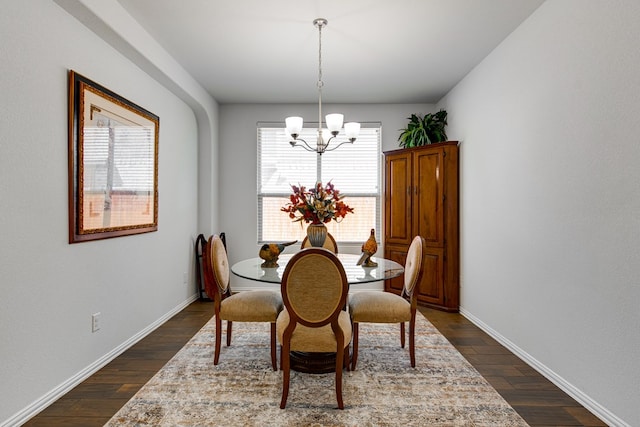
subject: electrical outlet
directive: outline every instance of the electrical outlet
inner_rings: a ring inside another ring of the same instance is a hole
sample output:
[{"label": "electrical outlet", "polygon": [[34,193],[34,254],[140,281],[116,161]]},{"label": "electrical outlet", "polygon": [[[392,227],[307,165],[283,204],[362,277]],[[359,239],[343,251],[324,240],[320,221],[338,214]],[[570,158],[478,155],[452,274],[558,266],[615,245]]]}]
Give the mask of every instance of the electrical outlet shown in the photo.
[{"label": "electrical outlet", "polygon": [[183,284],[187,284],[188,279],[187,272],[183,272]]},{"label": "electrical outlet", "polygon": [[98,313],[94,313],[92,316],[92,332],[94,333],[100,330],[100,317],[101,313],[99,311]]}]

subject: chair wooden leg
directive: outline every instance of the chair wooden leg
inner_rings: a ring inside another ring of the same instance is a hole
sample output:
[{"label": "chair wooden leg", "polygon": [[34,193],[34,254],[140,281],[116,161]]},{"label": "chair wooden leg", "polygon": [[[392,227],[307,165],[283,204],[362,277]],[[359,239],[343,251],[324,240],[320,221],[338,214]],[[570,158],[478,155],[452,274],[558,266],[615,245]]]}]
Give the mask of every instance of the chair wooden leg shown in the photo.
[{"label": "chair wooden leg", "polygon": [[222,324],[221,320],[219,316],[216,316],[215,325],[215,340],[214,361],[214,365],[217,365],[219,360],[220,351],[221,343],[221,332]]},{"label": "chair wooden leg", "polygon": [[276,325],[273,321],[270,325],[270,337],[271,353],[271,357],[272,367],[274,371],[277,371],[276,352]]},{"label": "chair wooden leg", "polygon": [[401,348],[405,348],[405,322],[401,322],[400,324],[401,344]]},{"label": "chair wooden leg", "polygon": [[350,355],[350,345],[347,345],[345,349],[344,356],[343,366],[345,367],[347,371],[351,371],[351,369],[350,362],[351,364]]},{"label": "chair wooden leg", "polygon": [[336,368],[335,366],[336,374],[335,380],[336,396],[339,409],[344,409],[344,405],[342,395],[342,372],[343,370],[341,365],[343,364],[345,355],[344,352],[344,344],[338,346],[336,357]]},{"label": "chair wooden leg", "polygon": [[358,322],[353,322],[352,330],[353,336],[353,350],[351,358],[351,370],[354,371],[356,370],[357,359],[358,355],[358,344],[359,330],[359,326]]},{"label": "chair wooden leg", "polygon": [[231,344],[232,330],[232,321],[227,320],[227,334],[226,341],[227,346],[230,346]]},{"label": "chair wooden leg", "polygon": [[280,406],[283,410],[286,406],[288,395],[289,390],[290,374],[290,367],[289,346],[285,345],[286,346],[281,346],[281,368],[283,372],[283,385],[282,396]]},{"label": "chair wooden leg", "polygon": [[415,368],[416,364],[415,357],[415,315],[414,315],[411,320],[409,326],[409,345],[410,357],[411,367]]}]

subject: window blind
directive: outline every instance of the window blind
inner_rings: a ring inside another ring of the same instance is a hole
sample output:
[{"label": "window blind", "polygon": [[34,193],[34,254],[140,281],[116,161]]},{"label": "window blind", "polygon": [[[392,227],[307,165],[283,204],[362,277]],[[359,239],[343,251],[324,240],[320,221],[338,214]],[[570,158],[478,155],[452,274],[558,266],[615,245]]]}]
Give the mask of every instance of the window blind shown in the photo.
[{"label": "window blind", "polygon": [[[112,167],[113,180],[110,184],[112,191],[121,191],[133,193],[148,193],[153,191],[154,167],[154,153],[153,144],[148,142],[153,140],[152,130],[142,127],[131,128],[123,127],[85,127],[83,153],[84,175],[83,183],[85,192],[106,192],[108,169]],[[114,143],[110,153],[110,140],[119,142]],[[110,132],[115,133],[114,137],[110,138]]]}]

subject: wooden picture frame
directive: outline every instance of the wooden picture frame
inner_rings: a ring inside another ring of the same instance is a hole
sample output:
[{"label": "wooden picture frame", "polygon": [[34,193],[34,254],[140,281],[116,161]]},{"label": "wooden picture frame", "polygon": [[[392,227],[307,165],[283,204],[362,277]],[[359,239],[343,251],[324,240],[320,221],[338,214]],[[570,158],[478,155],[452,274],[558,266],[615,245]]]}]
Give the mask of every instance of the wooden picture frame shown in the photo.
[{"label": "wooden picture frame", "polygon": [[68,146],[69,166],[69,243],[75,243],[157,231],[158,225],[158,159],[159,117],[79,74],[69,69],[69,137]]}]

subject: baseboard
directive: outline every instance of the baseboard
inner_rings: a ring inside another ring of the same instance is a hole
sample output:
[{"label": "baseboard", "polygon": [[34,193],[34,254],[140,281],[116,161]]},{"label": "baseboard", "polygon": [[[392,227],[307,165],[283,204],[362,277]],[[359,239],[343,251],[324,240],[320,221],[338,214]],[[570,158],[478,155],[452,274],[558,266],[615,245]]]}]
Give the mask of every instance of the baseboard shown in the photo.
[{"label": "baseboard", "polygon": [[597,417],[611,427],[632,427],[612,413],[573,385],[527,353],[462,307],[460,307],[459,313],[489,335],[554,384],[578,402]]},{"label": "baseboard", "polygon": [[0,423],[0,427],[16,427],[21,425],[42,411],[76,386],[81,383],[135,344],[159,327],[176,314],[181,311],[199,297],[195,294],[175,307],[153,323],[133,336],[111,351],[53,389],[8,419]]}]

